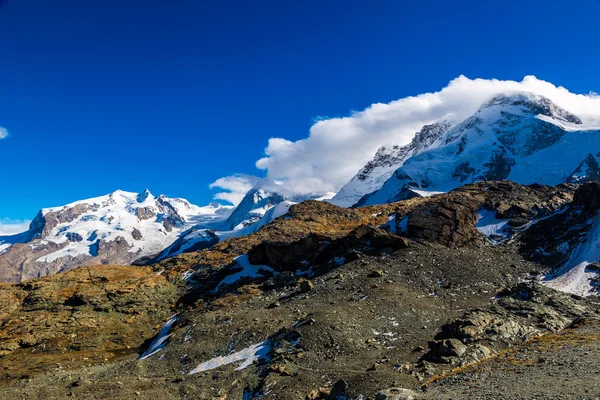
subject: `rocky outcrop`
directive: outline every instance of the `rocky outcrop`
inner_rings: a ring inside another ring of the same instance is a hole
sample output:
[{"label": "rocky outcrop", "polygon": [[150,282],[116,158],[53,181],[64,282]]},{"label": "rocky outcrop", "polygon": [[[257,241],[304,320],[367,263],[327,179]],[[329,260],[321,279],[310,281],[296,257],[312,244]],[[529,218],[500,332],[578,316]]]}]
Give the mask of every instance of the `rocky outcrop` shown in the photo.
[{"label": "rocky outcrop", "polygon": [[586,211],[595,211],[600,210],[600,183],[597,181],[584,184],[578,188],[574,195],[573,202],[574,207],[580,207]]},{"label": "rocky outcrop", "polygon": [[150,219],[156,217],[156,213],[149,207],[138,207],[136,210],[136,216],[141,220],[145,220]]},{"label": "rocky outcrop", "polygon": [[390,233],[382,229],[365,225],[361,225],[342,238],[336,239],[322,235],[311,234],[297,241],[291,242],[281,242],[273,241],[263,242],[251,249],[248,253],[249,261],[254,264],[271,266],[275,271],[292,271],[322,268],[332,264],[338,266],[346,262],[355,260],[362,254],[372,254],[382,251],[396,251],[408,247],[408,240]]},{"label": "rocky outcrop", "polygon": [[[537,185],[525,186],[505,181],[467,185],[449,193],[427,198],[416,198],[396,203],[349,209],[318,201],[307,201],[291,206],[287,215],[274,221],[251,234],[226,240],[198,253],[183,254],[160,262],[156,268],[179,273],[188,270],[202,270],[202,279],[206,279],[205,270],[196,267],[218,269],[233,263],[234,258],[248,253],[254,264],[270,265],[281,270],[302,269],[314,263],[321,264],[345,253],[351,260],[360,249],[366,249],[365,240],[358,239],[351,246],[358,250],[349,253],[331,249],[349,239],[340,240],[362,225],[389,230],[395,238],[399,236],[419,241],[440,244],[447,247],[476,246],[484,245],[489,240],[477,230],[478,214],[484,209],[518,226],[551,214],[571,202],[576,185],[562,185],[555,187]],[[386,249],[383,244],[378,250]]]},{"label": "rocky outcrop", "polygon": [[389,215],[398,209],[414,206],[411,202],[400,205],[387,205],[357,209],[348,209],[339,207],[326,202],[311,200],[290,206],[287,216],[279,218],[255,232],[248,235],[225,240],[197,253],[180,254],[162,261],[155,265],[155,269],[165,269],[167,274],[183,272],[192,269],[203,276],[198,280],[206,280],[206,268],[219,269],[232,264],[237,256],[249,253],[252,248],[263,243],[271,242],[283,246],[287,244],[299,241],[311,234],[331,240],[342,238],[361,225],[368,225],[375,227],[383,225],[389,221]]},{"label": "rocky outcrop", "polygon": [[545,287],[538,283],[523,283],[499,293],[493,306],[487,309],[478,309],[467,312],[460,318],[444,325],[433,341],[429,342],[429,351],[422,359],[429,361],[462,365],[482,360],[493,353],[543,334],[560,332],[577,318],[594,310],[591,304]]},{"label": "rocky outcrop", "polygon": [[572,251],[585,242],[592,239],[587,237],[594,225],[592,221],[600,208],[600,184],[596,181],[586,183],[578,186],[573,195],[573,201],[554,213],[537,221],[533,224],[519,236],[520,244],[520,251],[530,259],[542,264],[547,265],[554,269],[561,269],[571,257]]},{"label": "rocky outcrop", "polygon": [[549,215],[571,201],[575,187],[568,185],[553,187],[538,185],[524,186],[507,181],[493,182],[494,181],[464,186],[449,193],[436,196],[425,200],[405,212],[397,212],[395,218],[395,229],[408,237],[437,243],[450,247],[457,247],[471,244],[478,245],[484,242],[485,238],[477,229],[476,225],[479,219],[478,213],[483,209],[494,213],[498,219],[510,219],[515,225],[520,226],[534,219]]}]

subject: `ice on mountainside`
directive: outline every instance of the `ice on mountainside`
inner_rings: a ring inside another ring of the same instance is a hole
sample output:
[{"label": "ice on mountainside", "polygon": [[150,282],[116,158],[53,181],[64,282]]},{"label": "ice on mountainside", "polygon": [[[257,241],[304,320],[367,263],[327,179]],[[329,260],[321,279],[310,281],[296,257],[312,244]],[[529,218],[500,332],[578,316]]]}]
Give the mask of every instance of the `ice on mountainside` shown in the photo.
[{"label": "ice on mountainside", "polygon": [[55,273],[81,265],[100,264],[129,264],[139,259],[157,254],[176,241],[180,235],[195,226],[214,224],[227,218],[232,207],[214,203],[204,207],[198,207],[183,199],[169,198],[163,195],[155,197],[147,190],[139,194],[118,190],[108,195],[74,202],[64,206],[42,209],[31,223],[28,231],[17,235],[0,237],[0,244],[4,252],[0,255],[0,266],[7,266],[6,270],[13,271],[13,275],[4,277],[4,280],[20,280]]},{"label": "ice on mountainside", "polygon": [[0,276],[0,280],[18,281],[64,271],[80,265],[103,264],[126,264],[146,265],[181,253],[201,250],[212,246],[221,240],[254,232],[274,219],[286,213],[294,202],[287,200],[282,195],[255,188],[248,192],[241,203],[234,207],[213,203],[203,207],[196,206],[183,199],[154,196],[147,190],[141,193],[135,193],[118,190],[108,195],[77,201],[64,206],[42,209],[30,225],[30,229],[20,234],[0,237],[0,268],[6,264],[6,276]]},{"label": "ice on mountainside", "polygon": [[[380,189],[364,196],[356,205],[380,204],[438,192],[446,192],[462,185],[484,180],[499,180],[506,179],[525,184],[537,183],[552,185],[575,180],[588,180],[597,174],[595,157],[589,158],[591,152],[600,150],[600,129],[596,130],[576,130],[572,128],[583,123],[580,118],[560,108],[544,97],[529,93],[520,93],[512,95],[500,95],[487,102],[473,115],[447,131],[440,139],[440,145],[428,149],[406,160],[403,166],[396,170]],[[568,130],[562,125],[570,125]]]},{"label": "ice on mountainside", "polygon": [[344,207],[349,207],[359,201],[363,196],[376,190],[382,187],[385,182],[393,173],[398,168],[402,166],[407,159],[428,149],[436,147],[440,144],[440,139],[455,123],[454,118],[448,117],[440,121],[432,124],[426,125],[416,134],[410,143],[404,146],[394,146],[390,148],[384,147],[379,148],[373,159],[366,164],[330,201],[333,204]]},{"label": "ice on mountainside", "polygon": [[264,217],[268,210],[277,205],[285,201],[284,197],[276,193],[271,193],[263,189],[257,188],[253,188],[248,192],[234,210],[226,221],[225,228],[231,230],[239,230],[249,226],[257,222]]}]

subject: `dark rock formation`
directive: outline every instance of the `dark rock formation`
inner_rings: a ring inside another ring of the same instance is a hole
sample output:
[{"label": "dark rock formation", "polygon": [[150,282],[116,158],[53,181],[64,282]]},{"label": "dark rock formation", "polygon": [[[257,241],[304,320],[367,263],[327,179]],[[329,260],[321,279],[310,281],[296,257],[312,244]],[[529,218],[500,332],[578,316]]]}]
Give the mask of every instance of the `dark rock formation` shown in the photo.
[{"label": "dark rock formation", "polygon": [[369,254],[386,249],[394,251],[408,247],[408,240],[392,234],[382,229],[365,225],[361,225],[342,238],[332,240],[330,237],[316,234],[311,234],[297,241],[291,242],[278,242],[274,241],[264,242],[252,248],[248,253],[249,260],[254,264],[261,265],[269,265],[277,271],[287,270],[294,271],[308,267],[324,266],[330,263],[344,263],[348,260],[356,259],[359,253]]},{"label": "dark rock formation", "polygon": [[74,232],[68,232],[66,235],[67,239],[72,242],[79,242],[83,241],[83,237],[79,234]]}]

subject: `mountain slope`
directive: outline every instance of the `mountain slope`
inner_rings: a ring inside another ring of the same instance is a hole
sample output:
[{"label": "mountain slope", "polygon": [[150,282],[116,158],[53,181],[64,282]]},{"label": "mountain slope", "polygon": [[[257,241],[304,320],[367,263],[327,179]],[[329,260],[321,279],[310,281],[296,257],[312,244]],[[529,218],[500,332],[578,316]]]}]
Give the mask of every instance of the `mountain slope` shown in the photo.
[{"label": "mountain slope", "polygon": [[[325,202],[309,201],[292,206],[288,214],[250,235],[229,239],[199,253],[178,256],[145,270],[130,267],[82,268],[63,274],[26,283],[0,285],[0,300],[4,301],[5,313],[0,316],[0,351],[4,351],[0,397],[61,399],[66,398],[111,398],[158,397],[162,399],[197,398],[275,398],[279,399],[376,398],[378,392],[428,395],[419,389],[459,367],[458,374],[477,363],[504,358],[510,348],[519,349],[533,339],[544,345],[524,361],[510,357],[507,371],[554,365],[552,360],[538,357],[550,345],[563,348],[555,333],[571,333],[576,325],[594,329],[569,342],[583,351],[558,365],[569,366],[598,345],[598,328],[580,319],[594,317],[597,299],[563,294],[531,280],[554,268],[531,258],[519,242],[524,240],[550,258],[553,251],[539,246],[567,234],[571,239],[565,257],[572,253],[586,229],[569,234],[575,222],[584,223],[600,209],[600,187],[597,183],[581,185],[525,186],[505,181],[466,185],[447,194],[355,209],[342,208]],[[500,243],[485,238],[497,232],[498,221],[506,222],[506,240]],[[39,327],[39,317],[56,325]],[[598,358],[584,364],[596,371]],[[492,389],[502,388],[502,381],[495,380]],[[571,391],[584,399],[584,389]],[[569,215],[580,220],[557,220]]]},{"label": "mountain slope", "polygon": [[226,221],[225,225],[225,229],[230,230],[239,230],[249,226],[257,222],[274,206],[285,201],[284,197],[276,193],[272,193],[260,188],[253,188],[246,194],[242,200],[236,207]]},{"label": "mountain slope", "polygon": [[500,95],[487,102],[473,115],[443,135],[440,146],[429,149],[407,160],[386,182],[381,189],[364,196],[356,205],[364,205],[391,202],[416,196],[430,195],[440,192],[446,192],[461,185],[486,180],[498,180],[507,179],[524,184],[536,183],[554,185],[565,182],[581,182],[592,179],[599,173],[595,154],[600,150],[600,130],[585,130],[580,118],[558,107],[544,97],[529,93],[519,93],[512,95]]},{"label": "mountain slope", "polygon": [[28,231],[17,235],[0,237],[0,280],[18,281],[52,274],[82,265],[101,264],[129,264],[142,257],[150,256],[160,252],[175,241],[181,233],[198,224],[209,224],[226,218],[231,209],[215,203],[205,207],[195,206],[183,199],[171,198],[162,195],[155,198],[148,190],[138,194],[118,190],[108,195],[76,202],[60,207],[42,209],[32,222]]},{"label": "mountain slope", "polygon": [[404,146],[382,147],[378,150],[373,159],[366,164],[330,201],[333,204],[344,207],[350,207],[358,201],[365,195],[381,188],[397,168],[401,167],[407,159],[420,153],[430,148],[437,147],[440,143],[439,139],[453,126],[454,122],[453,118],[447,118],[439,122],[424,126],[415,136],[409,144]]}]

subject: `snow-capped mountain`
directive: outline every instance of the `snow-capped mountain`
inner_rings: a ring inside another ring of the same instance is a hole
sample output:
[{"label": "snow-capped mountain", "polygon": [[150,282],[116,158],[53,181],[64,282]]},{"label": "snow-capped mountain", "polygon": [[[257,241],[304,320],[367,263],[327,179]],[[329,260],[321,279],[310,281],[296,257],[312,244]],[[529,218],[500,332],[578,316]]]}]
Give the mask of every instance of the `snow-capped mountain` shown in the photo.
[{"label": "snow-capped mountain", "polygon": [[510,95],[499,95],[483,105],[476,113],[442,135],[438,144],[406,160],[402,167],[398,168],[380,189],[364,196],[356,205],[365,205],[391,202],[417,196],[425,196],[448,191],[464,184],[485,180],[499,180],[506,179],[525,184],[536,183],[554,185],[565,182],[582,182],[598,178],[600,171],[597,158],[600,148],[600,128],[595,129],[583,124],[580,118],[557,106],[546,98],[532,93],[517,93]]},{"label": "snow-capped mountain", "polygon": [[260,188],[253,188],[246,194],[242,200],[236,207],[226,221],[225,228],[229,230],[239,230],[249,226],[259,221],[270,209],[286,200],[283,196],[277,193],[272,193]]},{"label": "snow-capped mountain", "polygon": [[[208,248],[222,240],[234,237],[243,236],[255,232],[275,219],[287,213],[290,207],[296,203],[288,200],[284,200],[279,203],[272,202],[267,204],[261,201],[256,202],[255,207],[249,207],[247,201],[241,209],[236,208],[237,212],[237,220],[241,221],[231,229],[233,224],[229,219],[215,224],[209,225],[211,228],[201,224],[184,231],[176,241],[156,256],[152,258],[140,259],[137,264],[150,264],[157,261],[183,253],[197,251]],[[272,200],[278,197],[271,197]],[[258,206],[259,202],[263,205]],[[262,196],[256,196],[257,199]]]},{"label": "snow-capped mountain", "polygon": [[344,207],[349,207],[355,204],[365,195],[381,188],[385,182],[389,179],[395,170],[402,166],[407,159],[420,153],[430,148],[437,147],[440,143],[440,139],[454,124],[454,119],[450,117],[432,124],[426,125],[416,134],[410,143],[404,146],[383,147],[379,148],[373,159],[366,164],[330,201],[333,204]]},{"label": "snow-capped mountain", "polygon": [[181,234],[194,226],[211,224],[226,219],[233,208],[214,203],[204,207],[198,207],[183,199],[162,196],[155,197],[147,190],[139,194],[118,190],[108,195],[79,201],[60,207],[42,209],[31,223],[28,231],[17,235],[0,237],[0,279],[17,281],[51,274],[83,265],[100,264],[129,264],[138,259],[155,255],[176,241]]}]

